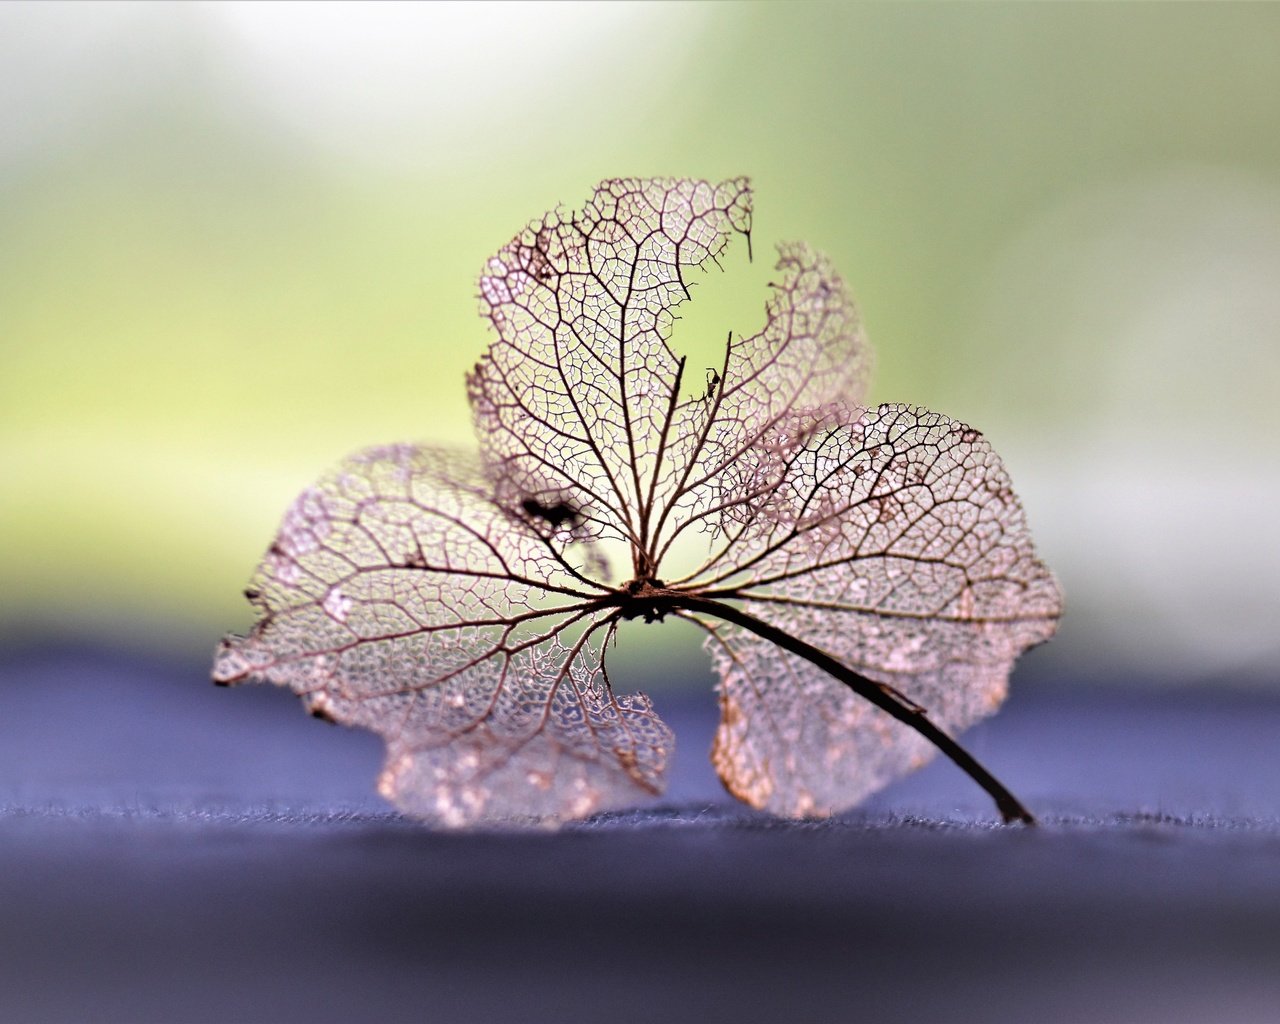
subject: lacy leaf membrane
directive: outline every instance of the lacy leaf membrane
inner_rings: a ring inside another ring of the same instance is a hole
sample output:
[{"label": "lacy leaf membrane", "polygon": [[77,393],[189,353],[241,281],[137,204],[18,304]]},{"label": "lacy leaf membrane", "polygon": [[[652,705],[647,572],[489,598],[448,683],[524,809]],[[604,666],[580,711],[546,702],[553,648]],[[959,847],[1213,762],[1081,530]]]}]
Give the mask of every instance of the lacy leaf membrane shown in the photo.
[{"label": "lacy leaf membrane", "polygon": [[248,592],[262,616],[249,637],[225,640],[215,663],[214,679],[228,684],[250,678],[290,687],[320,716],[373,730],[386,738],[388,755],[379,791],[409,814],[452,827],[487,820],[560,820],[628,804],[658,791],[674,739],[644,697],[613,696],[600,673],[601,646],[607,630],[561,549],[521,516],[494,502],[477,460],[421,447],[401,446],[360,452],[295,501]]},{"label": "lacy leaf membrane", "polygon": [[[761,456],[772,488],[710,563],[708,588],[731,590],[757,617],[830,653],[859,674],[894,688],[949,733],[958,732],[993,712],[1004,699],[1009,671],[1018,654],[1052,635],[1061,605],[1056,583],[1037,557],[1006,473],[986,441],[965,425],[923,410],[889,404],[876,409],[827,409],[803,441]],[[712,757],[729,790],[754,805],[787,815],[827,814],[843,808],[932,757],[933,745],[810,664],[733,625],[711,623],[708,644],[721,679],[722,720]]]},{"label": "lacy leaf membrane", "polygon": [[[260,617],[248,637],[227,637],[216,656],[215,681],[266,681],[295,690],[315,715],[378,732],[388,744],[380,791],[405,812],[445,827],[494,822],[559,822],[630,804],[661,790],[674,739],[644,696],[614,694],[603,661],[620,620],[681,615],[702,625],[719,679],[722,717],[711,759],[729,791],[752,805],[790,817],[838,812],[934,754],[934,745],[798,653],[766,638],[770,629],[798,638],[950,733],[965,728],[999,706],[1016,656],[1053,634],[1061,603],[1057,585],[1035,553],[1022,511],[999,459],[976,430],[935,413],[900,405],[863,406],[872,358],[849,290],[828,259],[802,243],[783,244],[763,328],[750,336],[729,334],[720,367],[707,368],[705,388],[682,388],[687,364],[668,344],[675,308],[688,297],[686,274],[719,258],[733,237],[751,231],[751,194],[745,178],[716,184],[679,178],[603,181],[579,213],[556,211],[525,229],[488,262],[480,279],[481,310],[496,336],[467,379],[479,444],[476,456],[406,445],[361,451],[297,497],[247,592]],[[677,579],[667,574],[674,549],[697,544],[697,567]],[[631,565],[610,565],[605,546],[626,550]]]}]

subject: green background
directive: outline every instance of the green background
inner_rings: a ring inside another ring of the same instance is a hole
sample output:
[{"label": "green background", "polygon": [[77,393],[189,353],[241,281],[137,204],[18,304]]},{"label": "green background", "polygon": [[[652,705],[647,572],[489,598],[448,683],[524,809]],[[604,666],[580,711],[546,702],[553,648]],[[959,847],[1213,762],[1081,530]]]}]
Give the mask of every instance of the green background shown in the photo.
[{"label": "green background", "polygon": [[[292,496],[349,450],[400,440],[471,442],[462,376],[488,341],[476,311],[476,275],[487,256],[551,205],[576,206],[602,176],[750,174],[756,184],[755,263],[737,248],[700,285],[676,329],[675,344],[695,356],[759,322],[774,241],[800,237],[831,253],[859,297],[879,362],[871,396],[924,404],[978,425],[1005,456],[1046,559],[1062,577],[1069,604],[1062,635],[1036,663],[1115,678],[1276,680],[1280,548],[1274,528],[1280,488],[1280,5],[932,5],[288,6],[6,4],[0,7],[0,638],[86,637],[191,653],[251,621],[240,592]],[[695,640],[671,630],[651,648],[683,665]]]}]

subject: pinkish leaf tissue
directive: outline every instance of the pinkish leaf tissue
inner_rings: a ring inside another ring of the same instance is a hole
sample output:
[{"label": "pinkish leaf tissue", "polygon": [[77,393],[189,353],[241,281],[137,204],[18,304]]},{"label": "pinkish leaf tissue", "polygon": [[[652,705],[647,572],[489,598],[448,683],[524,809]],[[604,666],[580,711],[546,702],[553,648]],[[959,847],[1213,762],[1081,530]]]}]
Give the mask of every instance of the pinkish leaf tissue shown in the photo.
[{"label": "pinkish leaf tissue", "polygon": [[[722,717],[711,758],[727,789],[748,804],[790,817],[826,816],[848,807],[942,749],[991,793],[1006,820],[1032,820],[1027,810],[949,737],[997,709],[1017,655],[1053,634],[1061,606],[1058,586],[1036,555],[1017,499],[999,459],[977,430],[909,405],[862,405],[871,358],[849,290],[827,259],[804,244],[783,244],[763,327],[754,336],[729,336],[719,366],[691,371],[668,343],[675,308],[689,297],[686,278],[751,229],[751,194],[746,180],[621,179],[602,182],[579,213],[552,213],[530,225],[488,261],[480,280],[481,309],[496,335],[467,380],[480,450],[467,455],[414,444],[368,449],[349,458],[294,501],[247,592],[259,616],[249,636],[223,640],[212,673],[219,684],[261,680],[293,689],[315,715],[376,731],[388,746],[379,791],[403,812],[434,824],[556,823],[627,805],[661,791],[674,737],[645,696],[614,693],[604,663],[619,622],[679,616],[702,626],[718,677]],[[676,548],[698,551],[696,563],[670,576]]]}]

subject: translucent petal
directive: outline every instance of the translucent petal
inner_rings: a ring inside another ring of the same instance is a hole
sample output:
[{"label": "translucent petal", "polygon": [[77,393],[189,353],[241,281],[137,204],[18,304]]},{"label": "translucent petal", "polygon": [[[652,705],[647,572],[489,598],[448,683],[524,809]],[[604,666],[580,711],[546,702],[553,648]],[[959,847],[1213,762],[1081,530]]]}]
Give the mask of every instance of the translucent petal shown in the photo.
[{"label": "translucent petal", "polygon": [[545,505],[567,501],[596,535],[644,545],[654,489],[669,439],[670,418],[680,365],[667,344],[675,307],[689,296],[683,275],[719,255],[734,233],[750,229],[750,193],[744,178],[716,184],[679,179],[617,179],[602,182],[580,213],[554,212],[525,230],[490,260],[480,280],[481,310],[499,335],[467,380],[484,457],[509,495],[534,496]]},{"label": "translucent petal", "polygon": [[[977,431],[943,416],[903,406],[882,406],[876,410],[831,407],[811,415],[804,443],[759,454],[775,484],[727,545],[711,587],[745,599],[747,612],[825,651],[865,678],[890,686],[947,731],[957,732],[994,711],[1004,698],[1009,670],[1020,652],[1052,635],[1062,606],[1056,582],[1035,554],[1022,510],[998,458]],[[934,748],[810,664],[735,626],[707,623],[714,632],[708,643],[719,672],[723,715],[713,759],[730,791],[781,814],[822,815],[846,808],[899,774],[928,760]]]},{"label": "translucent petal", "polygon": [[659,791],[673,739],[644,698],[613,697],[599,673],[603,613],[586,607],[592,593],[576,576],[570,550],[559,547],[525,518],[493,502],[476,460],[418,447],[403,446],[360,452],[300,497],[290,509],[248,592],[263,615],[248,637],[225,640],[213,670],[218,682],[268,681],[297,691],[317,715],[378,732],[387,740],[388,758],[380,790],[406,812],[448,826],[507,820],[551,822],[625,804]]}]

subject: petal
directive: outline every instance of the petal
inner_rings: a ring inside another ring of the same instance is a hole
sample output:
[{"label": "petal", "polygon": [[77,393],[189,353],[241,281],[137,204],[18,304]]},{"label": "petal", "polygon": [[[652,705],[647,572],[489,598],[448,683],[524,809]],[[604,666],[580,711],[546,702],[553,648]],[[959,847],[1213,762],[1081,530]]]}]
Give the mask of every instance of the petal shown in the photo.
[{"label": "petal", "polygon": [[[707,583],[707,593],[744,598],[747,612],[829,653],[857,673],[899,691],[946,731],[959,731],[995,710],[1006,692],[1008,674],[1020,652],[1051,637],[1062,608],[1058,585],[1035,553],[1022,510],[997,455],[975,430],[943,416],[902,406],[881,406],[878,410],[824,409],[799,445],[765,447],[748,476],[773,475],[773,485],[727,544]],[[717,763],[728,786],[782,813],[823,814],[842,809],[933,754],[920,738],[809,665],[735,628],[717,625],[710,645],[720,673],[724,717],[717,743]]]},{"label": "petal", "polygon": [[490,260],[480,281],[481,308],[499,335],[467,380],[478,433],[490,469],[517,497],[532,496],[545,505],[568,499],[594,536],[625,540],[642,547],[655,477],[662,463],[681,365],[667,345],[674,308],[688,296],[683,274],[719,255],[734,233],[750,230],[750,193],[745,179],[714,184],[680,179],[630,179],[604,181],[579,214],[554,213],[527,229]]},{"label": "petal", "polygon": [[507,820],[554,822],[633,802],[660,789],[672,736],[644,698],[613,697],[600,674],[600,649],[609,621],[589,605],[597,591],[582,580],[572,559],[574,551],[493,500],[477,461],[425,448],[402,446],[361,452],[300,496],[290,509],[248,592],[262,616],[248,637],[225,640],[215,662],[214,679],[228,684],[251,679],[288,687],[302,696],[314,714],[375,731],[387,740],[388,760],[381,791],[408,813],[448,826]]},{"label": "petal", "polygon": [[[674,528],[666,542],[695,525],[717,532],[740,520],[777,481],[745,479],[741,471],[761,444],[776,443],[786,423],[803,433],[806,423],[796,415],[837,402],[860,402],[873,359],[852,295],[828,258],[800,242],[779,246],[778,279],[766,308],[766,324],[755,336],[730,338],[723,367],[709,374],[706,393],[678,408],[672,433],[674,450],[667,479]],[[738,487],[726,485],[736,478]]]}]

